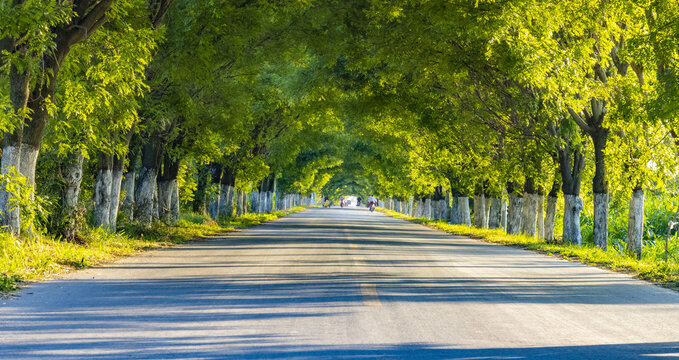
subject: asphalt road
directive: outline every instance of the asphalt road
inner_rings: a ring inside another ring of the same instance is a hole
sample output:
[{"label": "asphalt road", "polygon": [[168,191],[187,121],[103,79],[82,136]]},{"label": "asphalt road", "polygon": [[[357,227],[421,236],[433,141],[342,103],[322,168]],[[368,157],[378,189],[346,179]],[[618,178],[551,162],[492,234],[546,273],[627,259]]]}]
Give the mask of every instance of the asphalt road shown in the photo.
[{"label": "asphalt road", "polygon": [[110,266],[71,273],[64,278],[30,286],[10,300],[0,300],[0,358],[15,359],[349,359],[655,359],[679,358],[679,294],[618,274],[525,251],[449,235],[361,209],[313,209],[250,230],[122,260]]}]

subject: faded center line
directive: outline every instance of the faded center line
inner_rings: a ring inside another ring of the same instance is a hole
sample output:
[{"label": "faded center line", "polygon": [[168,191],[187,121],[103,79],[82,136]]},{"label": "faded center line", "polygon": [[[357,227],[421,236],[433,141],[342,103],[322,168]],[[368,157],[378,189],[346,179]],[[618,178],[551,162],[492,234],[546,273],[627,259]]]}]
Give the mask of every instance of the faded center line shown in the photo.
[{"label": "faded center line", "polygon": [[363,301],[364,305],[369,306],[382,306],[376,289],[376,284],[361,284],[361,292],[363,297]]},{"label": "faded center line", "polygon": [[[375,284],[360,284],[360,287],[363,300],[363,304],[367,306],[381,306],[381,304]],[[359,256],[352,256],[354,266],[365,265],[365,257]],[[359,248],[358,244],[352,242],[356,239],[345,231],[345,234],[349,242],[349,247],[354,249]]]}]

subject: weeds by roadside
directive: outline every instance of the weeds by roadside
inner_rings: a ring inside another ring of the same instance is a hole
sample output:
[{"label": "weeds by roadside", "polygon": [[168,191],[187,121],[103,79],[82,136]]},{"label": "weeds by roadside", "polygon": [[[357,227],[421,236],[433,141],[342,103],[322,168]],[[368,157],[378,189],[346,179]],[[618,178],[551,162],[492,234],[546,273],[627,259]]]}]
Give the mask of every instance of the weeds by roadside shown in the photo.
[{"label": "weeds by roadside", "polygon": [[621,253],[614,249],[605,250],[589,245],[577,246],[565,243],[547,243],[541,240],[521,235],[508,235],[504,231],[496,229],[482,229],[460,225],[450,225],[443,221],[411,217],[389,210],[381,209],[379,210],[389,216],[421,224],[453,234],[465,236],[494,243],[517,247],[538,252],[545,254],[621,272],[629,273],[641,279],[651,281],[670,288],[679,289],[679,264],[660,261],[653,257],[644,258],[639,260]]},{"label": "weeds by roadside", "polygon": [[18,282],[46,279],[67,271],[93,266],[112,261],[120,257],[132,255],[145,250],[168,247],[204,237],[250,227],[293,213],[304,210],[303,206],[268,214],[248,214],[231,220],[218,223],[203,215],[193,214],[184,214],[175,227],[156,222],[150,227],[144,227],[134,223],[121,222],[119,232],[111,233],[101,229],[88,228],[83,235],[82,244],[68,242],[42,235],[18,240],[8,233],[0,231],[0,292],[16,291]]}]

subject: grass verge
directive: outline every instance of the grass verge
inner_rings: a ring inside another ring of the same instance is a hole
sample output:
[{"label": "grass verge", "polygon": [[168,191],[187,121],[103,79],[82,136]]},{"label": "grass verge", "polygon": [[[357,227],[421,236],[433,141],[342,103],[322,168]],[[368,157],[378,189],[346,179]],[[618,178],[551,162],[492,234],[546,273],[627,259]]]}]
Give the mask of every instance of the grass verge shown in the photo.
[{"label": "grass verge", "polygon": [[202,215],[192,214],[183,215],[176,226],[169,226],[157,221],[150,227],[143,227],[136,224],[121,224],[118,233],[110,233],[100,229],[87,229],[83,235],[83,243],[73,243],[42,235],[37,235],[31,238],[18,239],[5,232],[0,233],[0,292],[8,292],[16,290],[21,282],[29,282],[43,280],[65,272],[110,262],[120,257],[133,255],[145,250],[169,247],[207,236],[225,233],[254,226],[293,213],[303,211],[304,207],[297,207],[284,211],[280,211],[269,214],[249,214],[236,218],[231,221],[217,223]]},{"label": "grass verge", "polygon": [[548,255],[616,271],[624,272],[672,289],[679,290],[679,264],[644,258],[638,260],[620,252],[616,249],[610,249],[606,251],[596,247],[587,245],[579,246],[566,243],[547,243],[538,239],[520,235],[508,235],[503,230],[491,229],[482,229],[460,225],[450,225],[443,221],[412,217],[384,209],[379,210],[389,216],[421,224],[453,234],[466,236],[493,243],[511,246],[534,251]]}]

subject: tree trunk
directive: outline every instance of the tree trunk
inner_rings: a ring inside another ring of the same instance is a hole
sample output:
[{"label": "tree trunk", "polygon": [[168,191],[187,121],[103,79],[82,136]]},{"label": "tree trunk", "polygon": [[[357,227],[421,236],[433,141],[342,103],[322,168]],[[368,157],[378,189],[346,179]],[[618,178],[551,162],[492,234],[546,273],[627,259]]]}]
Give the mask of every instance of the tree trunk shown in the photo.
[{"label": "tree trunk", "polygon": [[[23,136],[23,127],[24,121],[22,120],[15,124],[16,128],[13,132],[6,132],[4,135],[2,156],[0,162],[0,173],[4,175],[10,174],[19,175],[20,171],[21,155],[21,147]],[[30,92],[30,74],[26,71],[19,71],[13,63],[10,67],[9,79],[10,81],[10,99],[15,115],[19,119],[24,119],[27,109],[28,100]],[[20,234],[20,208],[12,205],[12,194],[6,191],[7,184],[3,182],[0,186],[0,225],[5,226],[15,235]]]},{"label": "tree trunk", "polygon": [[502,214],[501,214],[503,202],[501,198],[491,197],[490,200],[490,209],[488,223],[488,227],[492,229],[497,229],[502,227]]},{"label": "tree trunk", "polygon": [[521,214],[521,228],[520,232],[530,237],[535,237],[537,220],[538,206],[538,195],[535,193],[525,193],[523,199],[522,209]]},{"label": "tree trunk", "polygon": [[459,196],[461,197],[457,197],[457,201],[458,205],[457,210],[459,220],[461,225],[471,226],[471,219],[469,205],[469,198],[464,196]]},{"label": "tree trunk", "polygon": [[77,210],[77,205],[80,193],[80,189],[83,173],[83,164],[84,156],[80,150],[76,150],[75,152],[68,155],[64,161],[60,171],[65,182],[61,198],[61,210],[60,215],[61,235],[68,241],[75,241],[78,227]]},{"label": "tree trunk", "polygon": [[534,179],[531,177],[527,177],[524,186],[523,203],[521,209],[521,218],[520,233],[524,234],[530,237],[535,237],[537,214],[537,195],[535,189]]},{"label": "tree trunk", "polygon": [[143,145],[142,156],[142,165],[135,193],[135,209],[134,214],[139,223],[149,227],[154,217],[154,199],[157,195],[157,185],[158,169],[160,165],[161,149],[160,145],[155,143],[156,139],[152,137],[147,144]]},{"label": "tree trunk", "polygon": [[641,186],[637,186],[633,191],[630,200],[629,207],[628,220],[627,243],[626,249],[628,253],[634,256],[638,259],[642,257],[644,218],[644,201],[645,196],[644,191]]},{"label": "tree trunk", "polygon": [[98,228],[100,227],[108,231],[111,231],[110,224],[111,192],[113,179],[113,158],[111,154],[100,153],[98,159],[98,169],[94,192],[94,226]]},{"label": "tree trunk", "polygon": [[122,204],[121,209],[128,217],[130,221],[134,218],[134,214],[133,210],[134,206],[134,198],[135,178],[136,174],[134,169],[125,173],[121,186],[122,191],[124,191],[124,198]]},{"label": "tree trunk", "polygon": [[474,196],[474,226],[480,228],[484,228],[484,225],[487,223],[485,217],[486,213],[485,212],[485,197],[482,193]]},{"label": "tree trunk", "polygon": [[507,234],[519,234],[521,229],[521,219],[523,199],[522,197],[515,194],[510,193],[509,196],[508,212],[507,221]]},{"label": "tree trunk", "polygon": [[256,189],[252,191],[250,195],[251,201],[251,212],[253,213],[257,213],[258,207],[257,201],[259,197],[259,193]]},{"label": "tree trunk", "polygon": [[[562,191],[564,195],[563,241],[574,244],[581,245],[582,241],[582,237],[580,227],[580,214],[583,207],[582,201],[579,196],[582,171],[584,167],[584,154],[582,153],[580,145],[576,145],[571,151],[569,142],[564,142],[563,146],[557,148],[559,165],[562,181]],[[555,194],[554,188],[549,192]]]},{"label": "tree trunk", "polygon": [[171,210],[173,186],[173,182],[172,179],[162,179],[162,173],[157,184],[158,198],[158,207],[159,217],[162,221],[166,223],[170,223]]},{"label": "tree trunk", "polygon": [[545,228],[544,236],[544,240],[548,242],[554,242],[554,227],[555,223],[556,209],[558,198],[550,194],[547,198],[547,203],[545,216],[544,220]]},{"label": "tree trunk", "polygon": [[583,208],[583,203],[579,196],[570,194],[564,194],[564,211],[563,236],[564,242],[567,242],[578,245],[582,245],[582,238],[580,226],[580,214]]},{"label": "tree trunk", "polygon": [[199,169],[197,179],[197,185],[192,206],[193,213],[194,212],[202,214],[207,213],[207,203],[209,190],[208,190],[210,182],[210,172],[209,167],[205,166],[201,166]]},{"label": "tree trunk", "polygon": [[178,182],[175,178],[174,185],[174,190],[172,194],[171,207],[171,216],[170,218],[171,224],[175,224],[179,221],[180,213],[180,208],[179,193]]},{"label": "tree trunk", "polygon": [[506,233],[507,231],[507,201],[504,200],[506,199],[501,199],[502,203],[501,212],[501,228],[505,230]]},{"label": "tree trunk", "polygon": [[234,210],[234,202],[236,174],[236,169],[229,166],[225,166],[223,172],[221,183],[219,216],[229,220],[233,218]]},{"label": "tree trunk", "polygon": [[489,197],[487,197],[484,193],[484,204],[485,208],[484,215],[484,228],[488,228],[490,213],[491,202]]},{"label": "tree trunk", "polygon": [[110,194],[111,198],[111,202],[109,210],[109,227],[112,231],[116,231],[117,225],[117,219],[120,202],[121,189],[122,185],[123,174],[123,170],[125,159],[125,157],[119,156],[113,156],[112,182]]},{"label": "tree trunk", "polygon": [[179,160],[172,157],[168,154],[164,155],[162,171],[158,178],[158,204],[159,218],[162,219],[165,223],[174,224],[173,219],[172,209],[174,205],[174,197],[177,191],[177,180],[180,164]]},{"label": "tree trunk", "polygon": [[594,206],[593,229],[594,245],[607,250],[608,238],[608,191],[605,166],[605,150],[608,132],[608,129],[599,128],[591,134],[594,145],[595,155],[595,174],[593,180]]},{"label": "tree trunk", "polygon": [[537,237],[540,239],[544,239],[545,230],[544,213],[544,201],[545,199],[544,194],[538,194],[537,197]]}]

